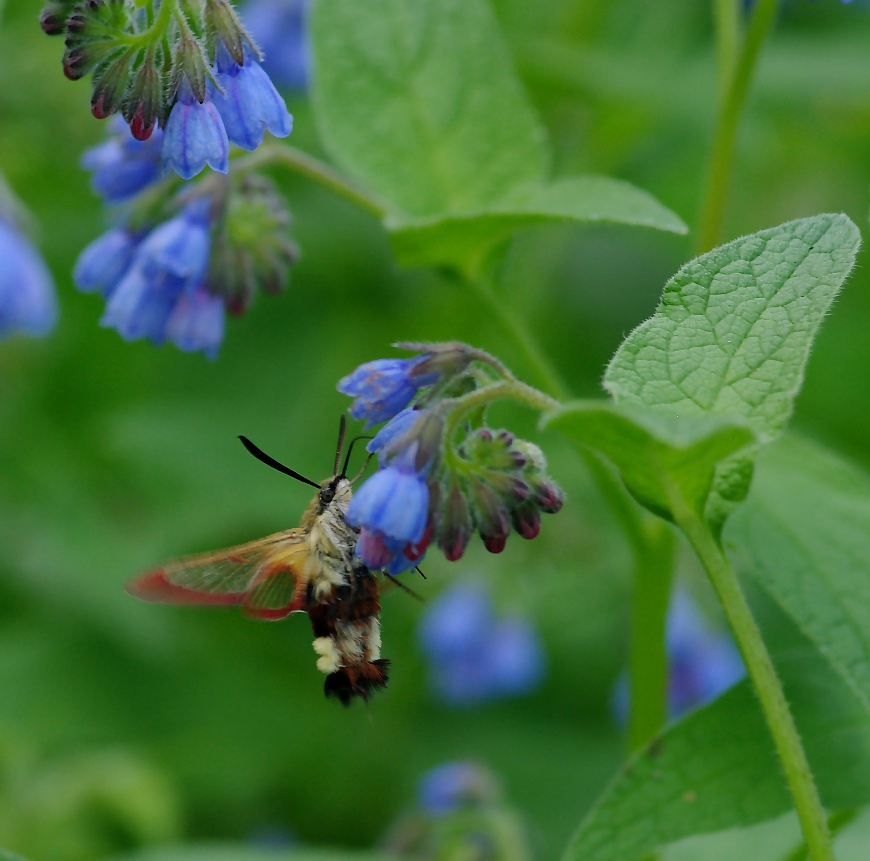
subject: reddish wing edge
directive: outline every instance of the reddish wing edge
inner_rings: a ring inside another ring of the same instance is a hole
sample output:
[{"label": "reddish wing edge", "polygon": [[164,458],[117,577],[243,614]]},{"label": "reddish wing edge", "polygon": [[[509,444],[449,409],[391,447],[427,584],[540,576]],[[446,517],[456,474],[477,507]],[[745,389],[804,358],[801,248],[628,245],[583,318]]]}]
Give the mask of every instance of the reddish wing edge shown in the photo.
[{"label": "reddish wing edge", "polygon": [[[307,610],[307,578],[304,573],[307,550],[305,530],[293,529],[228,550],[194,557],[171,564],[131,580],[126,587],[127,593],[139,599],[154,603],[214,606],[243,606],[246,615],[259,619],[271,621],[283,619],[292,613]],[[211,580],[202,575],[217,565],[223,566],[224,574]]]}]

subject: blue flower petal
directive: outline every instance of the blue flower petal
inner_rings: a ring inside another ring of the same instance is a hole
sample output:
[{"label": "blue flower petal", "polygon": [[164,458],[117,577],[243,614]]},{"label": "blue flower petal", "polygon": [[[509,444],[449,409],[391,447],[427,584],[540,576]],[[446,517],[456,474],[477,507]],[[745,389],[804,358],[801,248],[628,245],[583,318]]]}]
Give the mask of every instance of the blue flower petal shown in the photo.
[{"label": "blue flower petal", "polygon": [[412,427],[421,414],[419,410],[412,408],[406,408],[400,412],[378,431],[374,438],[367,443],[366,450],[371,453],[377,452],[401,437]]},{"label": "blue flower petal", "polygon": [[226,174],[228,170],[229,143],[223,122],[215,106],[207,95],[205,102],[200,104],[189,91],[186,81],[167,121],[162,144],[163,166],[173,170],[186,181],[198,174],[208,165],[218,172]]},{"label": "blue flower petal", "polygon": [[210,293],[204,288],[189,294],[183,294],[175,306],[167,322],[165,330],[166,338],[184,351],[202,351],[211,359],[215,359],[224,336],[225,314],[223,299]]},{"label": "blue flower petal", "polygon": [[428,518],[429,494],[425,480],[412,472],[407,472],[394,465],[379,471],[365,482],[352,500],[346,515],[347,522],[354,526],[363,526],[374,532],[378,532],[397,541],[412,543],[419,542],[425,531]]},{"label": "blue flower petal", "polygon": [[116,330],[124,339],[129,341],[146,338],[155,344],[162,344],[166,338],[165,330],[171,313],[184,288],[184,279],[151,270],[146,266],[134,264],[118,285],[109,299],[100,324]]},{"label": "blue flower petal", "polygon": [[56,325],[58,310],[54,282],[48,269],[38,252],[25,235],[9,222],[0,217],[0,336],[19,331],[36,336],[46,335]]},{"label": "blue flower petal", "polygon": [[147,141],[138,141],[132,135],[128,126],[121,120],[120,126],[113,122],[112,129],[116,135],[102,144],[85,151],[80,162],[82,167],[93,172],[91,187],[109,203],[120,203],[133,197],[160,178],[162,174],[161,155],[163,132],[157,128]]},{"label": "blue flower petal", "polygon": [[277,137],[286,137],[292,132],[292,117],[288,112],[283,99],[278,93],[268,76],[254,59],[246,55],[244,66],[239,67],[233,60],[221,67],[215,79],[224,93],[216,92],[213,97],[214,103],[222,118],[229,140],[241,148],[250,151],[256,150],[262,142],[266,129]]},{"label": "blue flower petal", "polygon": [[100,291],[105,298],[110,295],[128,269],[140,240],[123,227],[111,229],[92,242],[82,251],[77,260],[73,272],[73,279],[78,289],[84,292]]}]

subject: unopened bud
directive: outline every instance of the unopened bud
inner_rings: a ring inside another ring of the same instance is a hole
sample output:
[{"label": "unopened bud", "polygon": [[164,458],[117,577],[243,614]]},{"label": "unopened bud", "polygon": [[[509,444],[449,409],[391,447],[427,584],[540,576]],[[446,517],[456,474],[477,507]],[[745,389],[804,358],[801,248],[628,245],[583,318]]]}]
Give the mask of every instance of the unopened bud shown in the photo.
[{"label": "unopened bud", "polygon": [[425,359],[416,365],[411,373],[411,377],[425,377],[436,373],[442,378],[454,377],[464,372],[472,360],[472,348],[460,342],[450,342],[429,344],[423,343],[402,342],[394,345],[401,349],[423,352],[427,354]]},{"label": "unopened bud", "polygon": [[231,4],[225,0],[206,0],[205,11],[205,18],[207,26],[211,34],[223,43],[233,60],[240,66],[244,64],[244,47],[246,43],[254,49],[254,43],[241,24]]},{"label": "unopened bud", "polygon": [[191,33],[187,32],[182,34],[176,47],[173,72],[176,89],[180,85],[182,78],[186,78],[197,101],[203,103],[206,95],[207,71],[205,56],[201,44]]},{"label": "unopened bud", "polygon": [[120,106],[126,92],[129,82],[129,75],[135,54],[129,50],[119,58],[113,61],[94,77],[91,107],[93,115],[98,119],[104,119],[117,111]]},{"label": "unopened bud", "polygon": [[437,509],[439,513],[438,544],[448,561],[457,561],[463,554],[473,530],[468,504],[457,483],[453,482],[446,496],[444,506],[439,505]]},{"label": "unopened bud", "polygon": [[129,122],[132,135],[139,140],[148,140],[158,120],[163,99],[162,79],[153,58],[149,56],[137,72],[124,107],[124,117]]}]

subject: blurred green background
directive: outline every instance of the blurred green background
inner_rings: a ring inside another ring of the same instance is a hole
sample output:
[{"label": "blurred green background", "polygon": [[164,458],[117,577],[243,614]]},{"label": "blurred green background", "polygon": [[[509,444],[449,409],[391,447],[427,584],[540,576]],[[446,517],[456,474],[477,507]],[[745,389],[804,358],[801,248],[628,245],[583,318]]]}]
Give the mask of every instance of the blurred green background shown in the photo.
[{"label": "blurred green background", "polygon": [[[275,173],[290,202],[303,255],[283,296],[261,298],[245,318],[231,321],[219,361],[123,340],[97,325],[103,303],[72,288],[70,273],[78,252],[103,229],[103,212],[77,162],[83,149],[99,141],[105,127],[89,115],[89,87],[67,81],[60,70],[61,42],[44,37],[37,24],[40,0],[7,0],[0,37],[0,169],[37,219],[37,238],[58,282],[63,317],[55,335],[42,342],[13,337],[0,349],[0,845],[45,861],[80,861],[174,840],[263,840],[289,834],[303,843],[371,847],[412,803],[419,774],[443,760],[470,757],[490,765],[529,824],[539,857],[553,858],[622,759],[623,741],[609,714],[610,688],[623,663],[629,588],[628,550],[576,458],[557,438],[537,435],[531,414],[504,406],[497,418],[542,443],[570,501],[558,518],[546,518],[541,539],[527,545],[514,538],[500,557],[476,545],[455,565],[431,553],[416,589],[431,598],[456,577],[476,577],[490,585],[501,607],[525,611],[542,631],[550,667],[546,684],[528,698],[456,712],[432,700],[415,634],[422,607],[399,592],[383,602],[384,654],[395,662],[390,689],[364,708],[345,710],[324,698],[304,617],[276,625],[251,623],[236,612],[146,606],[123,594],[125,579],[171,556],[244,541],[297,524],[309,490],[255,463],[235,439],[241,433],[303,473],[322,479],[330,471],[337,420],[347,403],[334,384],[360,362],[387,355],[395,340],[463,339],[495,352],[530,382],[537,382],[473,296],[429,271],[397,272],[383,231],[371,219],[302,180]],[[497,10],[526,85],[550,132],[559,173],[596,172],[630,180],[693,223],[712,125],[715,88],[710,4],[687,0],[651,4],[643,0],[499,0]],[[739,139],[736,174],[724,239],[822,211],[843,211],[866,226],[870,152],[870,9],[828,1],[790,0],[764,57]],[[624,334],[653,311],[665,280],[691,255],[691,240],[638,230],[557,228],[518,234],[507,259],[504,295],[528,321],[577,395],[599,395],[602,369]],[[868,465],[870,417],[870,278],[863,258],[818,340],[795,419],[797,427]],[[322,155],[309,105],[293,98],[294,145]],[[688,557],[683,575],[698,578]]]}]

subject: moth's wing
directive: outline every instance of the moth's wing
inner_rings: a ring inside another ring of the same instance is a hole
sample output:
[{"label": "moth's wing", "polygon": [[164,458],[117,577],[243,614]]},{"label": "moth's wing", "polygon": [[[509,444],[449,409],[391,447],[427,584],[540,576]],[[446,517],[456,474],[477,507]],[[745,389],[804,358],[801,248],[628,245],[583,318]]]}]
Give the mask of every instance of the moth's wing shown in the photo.
[{"label": "moth's wing", "polygon": [[243,605],[249,614],[264,619],[280,619],[296,611],[306,609],[307,563],[308,554],[307,529],[295,528],[229,549],[183,558],[131,581],[127,586],[128,593],[143,600],[159,603],[210,605],[215,606]]}]

